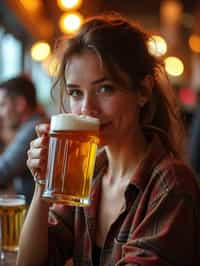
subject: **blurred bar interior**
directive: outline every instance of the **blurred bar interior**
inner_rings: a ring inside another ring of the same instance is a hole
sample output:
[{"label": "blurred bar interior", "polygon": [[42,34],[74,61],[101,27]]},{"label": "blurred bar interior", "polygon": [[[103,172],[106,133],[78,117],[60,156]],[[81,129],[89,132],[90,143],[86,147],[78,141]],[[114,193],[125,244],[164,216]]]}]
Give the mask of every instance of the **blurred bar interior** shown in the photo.
[{"label": "blurred bar interior", "polygon": [[50,89],[53,77],[55,76],[58,65],[54,52],[55,41],[63,35],[67,36],[73,33],[84,19],[92,15],[100,14],[107,11],[114,11],[119,12],[131,19],[135,20],[142,24],[144,27],[152,32],[153,36],[149,43],[149,48],[151,52],[161,57],[165,60],[165,66],[173,85],[177,92],[183,107],[187,110],[194,110],[198,102],[200,90],[200,28],[198,24],[200,17],[200,1],[196,0],[142,0],[138,1],[130,0],[78,0],[56,0],[52,1],[46,0],[1,0],[0,7],[0,81],[10,78],[22,72],[24,72],[31,76],[37,87],[39,100],[46,109],[49,114],[55,111],[50,98]]}]

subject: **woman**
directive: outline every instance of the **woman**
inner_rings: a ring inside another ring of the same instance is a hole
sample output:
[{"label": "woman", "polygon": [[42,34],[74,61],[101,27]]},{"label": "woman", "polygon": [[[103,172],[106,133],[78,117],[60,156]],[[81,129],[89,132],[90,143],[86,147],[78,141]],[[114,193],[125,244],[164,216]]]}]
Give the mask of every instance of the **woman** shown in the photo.
[{"label": "woman", "polygon": [[[44,187],[36,182],[35,192],[31,206],[21,235],[18,265],[65,265],[67,259],[73,258],[74,265],[195,265],[200,257],[200,219],[199,206],[200,194],[198,185],[193,175],[182,159],[183,132],[178,108],[170,87],[164,81],[164,72],[162,64],[155,59],[148,51],[147,43],[149,36],[137,26],[130,23],[120,16],[114,15],[91,18],[85,22],[77,34],[67,41],[60,68],[57,83],[61,90],[62,100],[67,93],[71,112],[100,118],[100,129],[101,143],[106,149],[98,155],[91,195],[91,205],[87,208],[70,207],[61,205],[56,205],[50,208],[50,217],[54,217],[48,222],[48,215],[49,205],[40,199]],[[49,126],[45,124],[37,127],[38,138],[31,143],[27,163],[34,176],[44,180],[47,158],[48,134]]]}]

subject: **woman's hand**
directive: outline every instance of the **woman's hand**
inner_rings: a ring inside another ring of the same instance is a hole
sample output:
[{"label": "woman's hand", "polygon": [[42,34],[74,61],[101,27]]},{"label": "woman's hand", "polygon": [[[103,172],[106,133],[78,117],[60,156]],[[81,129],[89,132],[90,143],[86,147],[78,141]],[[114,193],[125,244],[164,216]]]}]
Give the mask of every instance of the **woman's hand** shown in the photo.
[{"label": "woman's hand", "polygon": [[49,134],[48,136],[49,128],[49,124],[41,124],[36,126],[36,131],[38,138],[37,138],[30,143],[30,148],[27,153],[28,154],[27,165],[31,172],[34,177],[38,180],[44,180],[45,178],[47,163],[48,156],[48,152]]}]

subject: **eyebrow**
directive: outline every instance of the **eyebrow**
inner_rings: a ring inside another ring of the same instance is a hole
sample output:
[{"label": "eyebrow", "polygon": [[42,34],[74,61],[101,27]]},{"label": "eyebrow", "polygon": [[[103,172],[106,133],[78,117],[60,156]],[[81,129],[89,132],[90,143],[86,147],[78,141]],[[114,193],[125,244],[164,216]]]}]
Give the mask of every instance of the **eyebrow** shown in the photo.
[{"label": "eyebrow", "polygon": [[[102,78],[95,80],[91,82],[91,85],[96,85],[103,82],[107,81],[111,81],[112,80],[107,77],[102,77]],[[80,86],[76,84],[68,83],[65,85],[69,88],[79,88]]]}]

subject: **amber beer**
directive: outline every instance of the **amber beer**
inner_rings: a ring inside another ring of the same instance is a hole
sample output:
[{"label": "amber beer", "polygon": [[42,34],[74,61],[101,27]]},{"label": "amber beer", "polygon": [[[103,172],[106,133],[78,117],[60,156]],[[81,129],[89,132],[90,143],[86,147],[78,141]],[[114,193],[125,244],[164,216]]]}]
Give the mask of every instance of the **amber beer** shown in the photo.
[{"label": "amber beer", "polygon": [[52,117],[50,129],[50,136],[46,182],[45,189],[43,195],[43,197],[54,202],[59,202],[67,205],[82,206],[86,206],[90,203],[89,198],[90,194],[90,190],[96,155],[97,146],[99,139],[98,137],[99,133],[99,121],[98,119],[86,116],[80,116],[72,114],[59,114]]},{"label": "amber beer", "polygon": [[18,243],[21,230],[24,220],[26,212],[25,196],[21,195],[0,195],[0,214],[1,236],[1,248],[2,250],[13,251],[17,251],[18,249]]}]

